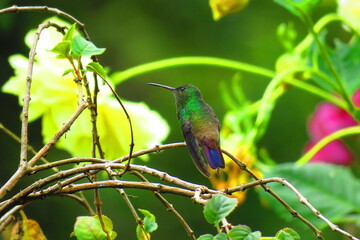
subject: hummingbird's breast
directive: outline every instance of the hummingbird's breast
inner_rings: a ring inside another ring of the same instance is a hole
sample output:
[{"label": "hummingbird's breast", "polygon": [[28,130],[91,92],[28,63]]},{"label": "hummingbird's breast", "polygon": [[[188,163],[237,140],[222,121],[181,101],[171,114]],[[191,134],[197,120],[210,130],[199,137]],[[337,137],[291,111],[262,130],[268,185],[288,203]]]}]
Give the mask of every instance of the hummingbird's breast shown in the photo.
[{"label": "hummingbird's breast", "polygon": [[204,102],[203,103],[192,109],[192,114],[190,114],[190,118],[191,130],[193,134],[196,139],[201,139],[206,138],[210,140],[220,141],[219,140],[219,133],[220,125],[219,121],[216,116],[211,107]]}]

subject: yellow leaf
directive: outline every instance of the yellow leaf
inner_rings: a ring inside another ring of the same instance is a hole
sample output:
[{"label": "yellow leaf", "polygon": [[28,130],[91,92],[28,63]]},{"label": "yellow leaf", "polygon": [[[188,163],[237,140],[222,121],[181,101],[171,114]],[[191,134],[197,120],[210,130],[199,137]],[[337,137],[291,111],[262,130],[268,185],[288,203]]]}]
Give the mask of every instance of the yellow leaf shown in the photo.
[{"label": "yellow leaf", "polygon": [[25,220],[17,221],[13,227],[11,234],[10,240],[45,240],[47,239],[43,233],[41,229],[39,224],[34,220],[28,219],[23,219]]}]

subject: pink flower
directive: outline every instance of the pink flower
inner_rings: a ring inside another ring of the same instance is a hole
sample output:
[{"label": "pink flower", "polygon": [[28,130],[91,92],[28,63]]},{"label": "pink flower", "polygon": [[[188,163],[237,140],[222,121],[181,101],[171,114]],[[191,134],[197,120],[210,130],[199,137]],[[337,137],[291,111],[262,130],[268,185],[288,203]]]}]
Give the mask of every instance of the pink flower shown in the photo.
[{"label": "pink flower", "polygon": [[321,102],[317,107],[314,114],[312,116],[309,121],[308,128],[309,133],[310,137],[313,141],[318,141],[324,137],[340,129],[352,126],[357,125],[357,122],[353,119],[351,115],[344,110],[331,103],[327,102]]},{"label": "pink flower", "polygon": [[[315,144],[323,138],[332,133],[340,129],[344,128],[358,125],[354,118],[346,111],[331,103],[327,102],[321,102],[317,107],[314,113],[309,119],[308,128],[310,139],[309,143],[305,147],[305,152],[312,148]],[[314,155],[310,162],[322,162],[341,165],[350,165],[354,159],[353,155],[346,145],[340,140],[334,140],[321,149],[318,153]],[[356,107],[360,107],[360,88],[352,95],[352,100]]]},{"label": "pink flower", "polygon": [[[314,155],[310,162],[314,163],[317,162],[322,162],[335,164],[340,165],[350,165],[355,157],[353,155],[341,140],[334,140],[328,144],[319,151]],[[315,142],[309,142],[305,147],[305,152],[311,149],[315,144]]]},{"label": "pink flower", "polygon": [[352,100],[354,104],[357,108],[360,108],[360,89],[356,90],[352,97]]}]

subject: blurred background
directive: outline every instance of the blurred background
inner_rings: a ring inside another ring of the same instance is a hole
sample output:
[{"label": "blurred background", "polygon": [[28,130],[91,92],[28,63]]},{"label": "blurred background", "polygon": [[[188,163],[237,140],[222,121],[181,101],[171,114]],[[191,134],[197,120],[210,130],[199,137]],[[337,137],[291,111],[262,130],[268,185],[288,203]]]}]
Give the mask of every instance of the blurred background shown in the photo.
[{"label": "blurred background", "polygon": [[[166,58],[181,56],[211,56],[232,59],[264,67],[273,70],[277,58],[284,52],[276,36],[276,29],[280,23],[293,21],[299,33],[299,40],[305,35],[305,28],[298,20],[272,1],[253,0],[240,12],[215,22],[212,18],[208,0],[197,1],[189,0],[174,1],[162,0],[129,0],[109,1],[76,0],[17,1],[1,0],[0,8],[16,5],[44,5],[57,8],[72,15],[85,24],[92,41],[99,47],[105,47],[107,52],[99,57],[102,65],[110,68],[111,72],[124,70],[137,65]],[[171,126],[171,131],[166,143],[183,141],[176,118],[173,97],[168,93],[148,86],[146,82],[155,82],[173,86],[190,83],[200,88],[206,101],[212,106],[221,121],[227,109],[220,100],[219,81],[230,81],[236,72],[212,67],[197,66],[163,70],[131,79],[117,86],[117,91],[124,99],[146,103],[161,114]],[[283,96],[275,110],[268,131],[259,145],[267,149],[272,159],[278,162],[293,161],[299,157],[307,140],[306,122],[319,99],[294,88]],[[20,13],[0,16],[0,86],[14,74],[7,60],[10,55],[17,53],[28,55],[29,50],[24,43],[24,35],[51,15],[46,13]],[[29,218],[36,219],[41,225],[48,239],[69,239],[76,216],[87,215],[86,211],[73,201],[65,198],[49,198],[42,201],[36,201],[25,209]],[[269,206],[264,206],[259,200],[257,194],[250,190],[246,201],[230,216],[229,221],[234,224],[246,224],[254,230],[260,230],[264,236],[274,236],[279,229],[287,226],[295,228],[304,239],[315,239],[313,233],[296,219],[289,224],[274,215]],[[178,240],[187,239],[186,233],[175,217],[149,192],[128,190],[136,208],[148,209],[156,215],[159,229],[152,234],[154,239],[169,239]],[[210,186],[210,182],[198,173],[184,148],[168,150],[153,156],[147,165],[187,180]],[[135,222],[129,210],[119,195],[114,190],[102,190],[103,212],[112,219],[119,239],[135,239]],[[197,237],[205,233],[215,233],[215,229],[204,221],[201,206],[193,204],[190,200],[177,196],[164,195],[183,216],[195,232]],[[1,165],[0,186],[11,176],[18,166],[19,146],[0,130],[0,157]],[[1,123],[20,136],[20,110],[17,97],[0,93]],[[242,73],[243,87],[248,98],[254,101],[260,98],[269,79]],[[39,149],[42,145],[39,120],[30,124],[30,144]],[[315,19],[327,12],[335,10],[335,1],[325,1],[314,15]],[[52,150],[47,159],[54,160],[70,156],[64,151]],[[86,192],[91,200],[93,192]],[[20,187],[27,186],[25,180]]]}]

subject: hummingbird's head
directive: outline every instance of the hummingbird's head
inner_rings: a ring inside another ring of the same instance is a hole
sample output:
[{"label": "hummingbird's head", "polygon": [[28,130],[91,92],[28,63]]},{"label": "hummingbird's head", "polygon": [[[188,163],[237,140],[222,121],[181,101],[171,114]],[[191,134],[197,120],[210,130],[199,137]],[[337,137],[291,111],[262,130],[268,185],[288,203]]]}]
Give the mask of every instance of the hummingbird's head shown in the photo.
[{"label": "hummingbird's head", "polygon": [[197,99],[202,98],[200,91],[195,86],[188,84],[184,84],[172,90],[174,94],[175,98],[177,102],[183,102],[185,103],[191,100],[192,99]]},{"label": "hummingbird's head", "polygon": [[159,87],[172,91],[175,97],[176,102],[181,105],[184,104],[192,99],[195,99],[202,98],[200,91],[194,86],[190,84],[185,84],[175,88],[173,87],[168,86],[160,84],[154,83],[147,83],[150,85]]}]

